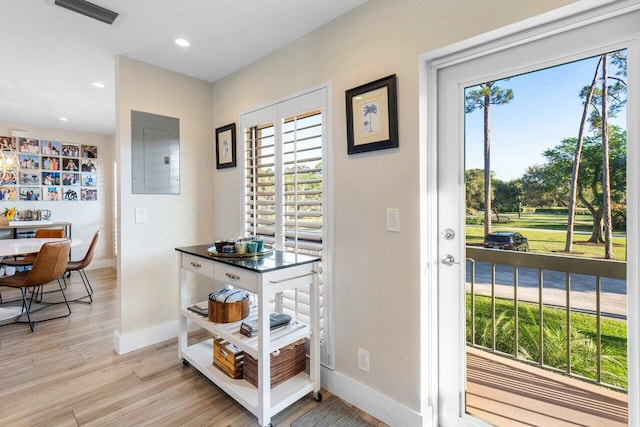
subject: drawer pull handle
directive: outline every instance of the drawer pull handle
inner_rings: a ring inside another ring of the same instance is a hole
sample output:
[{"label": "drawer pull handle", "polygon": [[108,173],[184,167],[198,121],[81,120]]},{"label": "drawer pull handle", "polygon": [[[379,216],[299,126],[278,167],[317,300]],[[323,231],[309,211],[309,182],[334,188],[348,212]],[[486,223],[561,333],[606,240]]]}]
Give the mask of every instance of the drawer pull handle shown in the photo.
[{"label": "drawer pull handle", "polygon": [[231,279],[238,280],[240,279],[240,276],[230,273],[225,273],[226,276]]},{"label": "drawer pull handle", "polygon": [[201,268],[202,266],[201,264],[194,262],[190,262],[191,266],[195,268]]}]

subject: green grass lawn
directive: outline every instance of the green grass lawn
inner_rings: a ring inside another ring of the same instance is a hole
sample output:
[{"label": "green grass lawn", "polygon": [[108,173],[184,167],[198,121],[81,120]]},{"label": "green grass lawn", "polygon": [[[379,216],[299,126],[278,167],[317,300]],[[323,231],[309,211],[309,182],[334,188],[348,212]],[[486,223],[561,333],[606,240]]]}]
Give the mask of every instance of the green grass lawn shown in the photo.
[{"label": "green grass lawn", "polygon": [[[521,214],[520,219],[517,213],[507,213],[503,216],[508,219],[509,223],[520,228],[524,228],[566,231],[567,225],[567,215],[559,214],[535,214],[537,213]],[[577,215],[574,230],[577,231],[590,232],[592,225],[592,217],[589,215]]]},{"label": "green grass lawn", "polygon": [[[601,331],[602,353],[601,372],[602,382],[627,389],[627,327],[625,321],[603,318],[601,322]],[[596,346],[597,341],[595,316],[581,313],[571,313],[571,372],[596,380],[597,359]],[[543,308],[544,334],[543,332],[544,364],[563,370],[567,369],[566,352],[566,319],[564,310],[553,308]],[[519,323],[519,335],[518,350],[519,358],[539,362],[539,314],[537,305],[528,303],[520,303],[518,307]],[[496,350],[514,355],[514,308],[512,299],[496,299]],[[475,296],[475,344],[491,349],[491,297]],[[470,301],[471,297],[467,293],[467,340],[471,341],[471,331],[470,322],[471,318]]]},{"label": "green grass lawn", "polygon": [[[581,215],[577,217],[579,224],[575,227],[573,252],[569,254],[565,252],[566,231],[567,215],[541,214],[523,214],[519,220],[516,214],[507,214],[509,222],[492,225],[492,231],[512,231],[516,230],[523,234],[529,240],[530,252],[554,254],[565,254],[578,257],[599,258],[604,258],[604,244],[595,245],[587,242],[590,236],[591,228],[591,217]],[[620,237],[622,233],[614,231],[613,244],[614,260],[626,260],[626,236]],[[484,229],[482,225],[466,225],[466,240],[468,244],[481,244],[484,238]]]}]

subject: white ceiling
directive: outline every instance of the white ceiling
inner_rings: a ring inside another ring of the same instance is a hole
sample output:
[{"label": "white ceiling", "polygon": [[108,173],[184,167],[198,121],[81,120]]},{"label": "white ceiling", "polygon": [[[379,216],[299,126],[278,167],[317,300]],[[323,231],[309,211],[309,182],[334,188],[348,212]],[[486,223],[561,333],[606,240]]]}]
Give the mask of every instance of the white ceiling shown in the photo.
[{"label": "white ceiling", "polygon": [[[4,121],[108,134],[115,133],[114,57],[121,55],[208,81],[213,82],[258,59],[362,4],[367,0],[99,0],[92,2],[120,14],[112,26],[54,5],[52,0],[0,0],[0,14],[2,21],[0,28],[0,121]],[[180,36],[191,41],[191,48],[180,48],[173,43]],[[96,89],[92,85],[96,80],[105,83],[105,89]],[[60,116],[68,118],[68,122],[59,121]]]}]

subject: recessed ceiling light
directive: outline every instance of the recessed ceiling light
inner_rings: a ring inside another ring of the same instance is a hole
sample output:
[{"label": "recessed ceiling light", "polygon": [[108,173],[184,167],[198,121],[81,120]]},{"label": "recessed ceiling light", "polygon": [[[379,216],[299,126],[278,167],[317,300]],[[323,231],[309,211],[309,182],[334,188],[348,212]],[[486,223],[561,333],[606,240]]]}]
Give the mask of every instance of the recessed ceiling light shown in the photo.
[{"label": "recessed ceiling light", "polygon": [[64,117],[60,117],[59,120],[64,122],[68,122],[69,120],[68,118]]},{"label": "recessed ceiling light", "polygon": [[175,43],[179,46],[184,47],[188,47],[190,46],[190,42],[187,40],[183,38],[179,38],[175,40]]},{"label": "recessed ceiling light", "polygon": [[97,88],[105,88],[105,84],[100,82],[96,82],[98,81],[94,82],[93,81],[92,85]]}]

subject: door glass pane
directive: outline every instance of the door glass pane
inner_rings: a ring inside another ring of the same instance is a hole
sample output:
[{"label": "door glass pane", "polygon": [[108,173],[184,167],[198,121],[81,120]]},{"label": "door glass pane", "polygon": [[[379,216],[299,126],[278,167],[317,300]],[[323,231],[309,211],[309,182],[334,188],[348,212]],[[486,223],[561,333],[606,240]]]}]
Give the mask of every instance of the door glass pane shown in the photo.
[{"label": "door glass pane", "polygon": [[627,412],[626,191],[627,166],[626,109],[626,49],[503,79],[475,84],[465,89],[466,283],[466,335],[467,343],[466,412],[499,426],[522,422],[537,425],[553,425],[564,422],[580,425],[627,425]]}]

